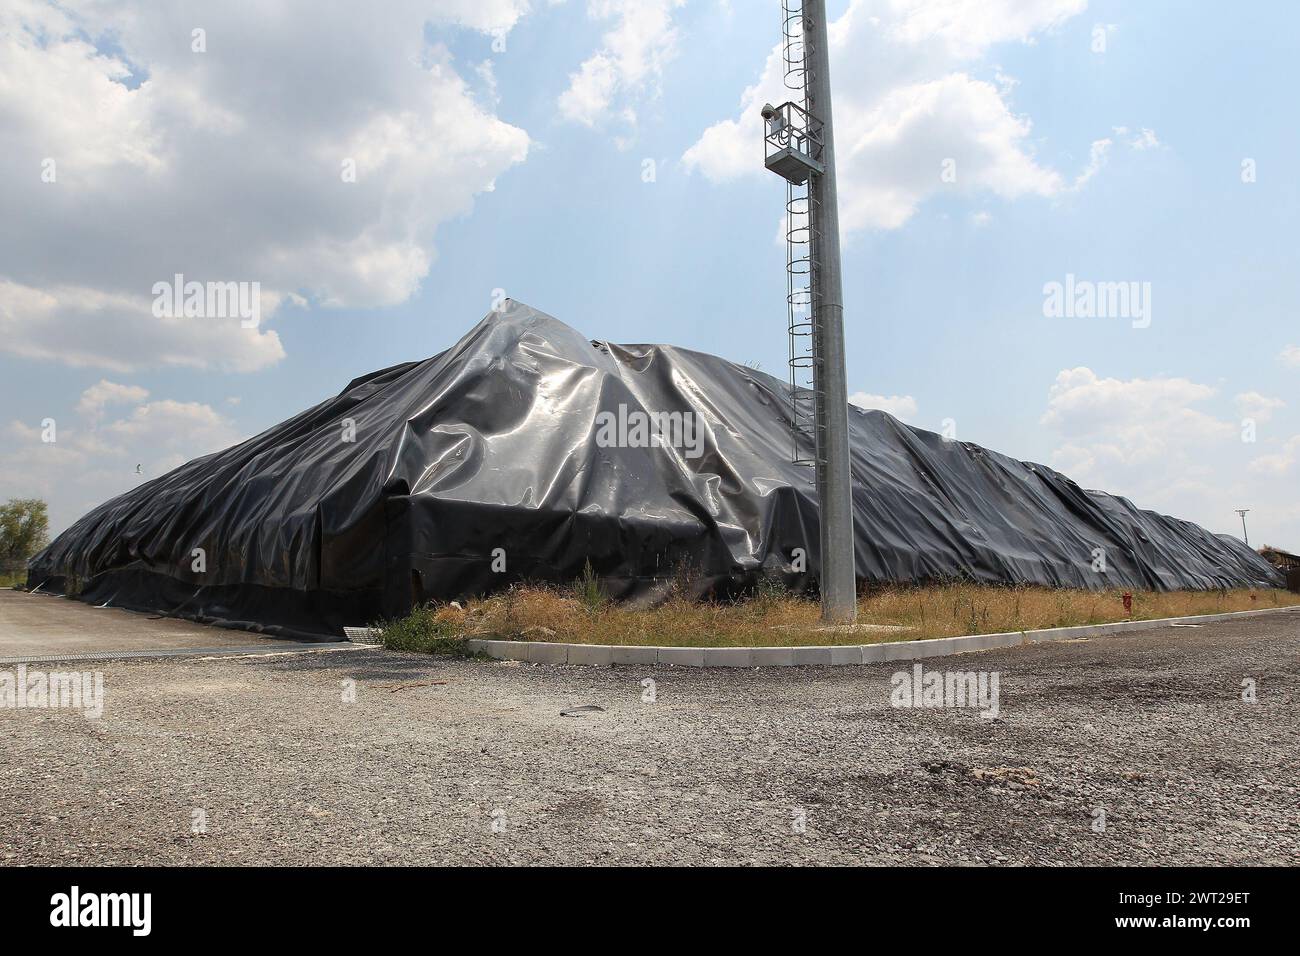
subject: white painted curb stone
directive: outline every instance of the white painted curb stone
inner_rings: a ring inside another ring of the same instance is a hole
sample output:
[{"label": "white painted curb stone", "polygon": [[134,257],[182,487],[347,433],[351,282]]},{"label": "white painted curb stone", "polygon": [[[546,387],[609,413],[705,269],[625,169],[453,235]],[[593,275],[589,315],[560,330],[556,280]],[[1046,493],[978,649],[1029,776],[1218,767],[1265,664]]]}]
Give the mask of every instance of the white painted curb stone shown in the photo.
[{"label": "white painted curb stone", "polygon": [[1300,608],[1288,607],[1152,620],[1131,621],[1040,630],[858,645],[777,647],[666,647],[597,645],[475,639],[467,641],[469,651],[496,659],[545,664],[566,664],[596,666],[625,665],[667,665],[701,667],[837,666],[911,660],[973,652],[1033,643],[1071,640],[1162,628],[1177,624],[1200,624],[1290,611],[1297,612]]}]

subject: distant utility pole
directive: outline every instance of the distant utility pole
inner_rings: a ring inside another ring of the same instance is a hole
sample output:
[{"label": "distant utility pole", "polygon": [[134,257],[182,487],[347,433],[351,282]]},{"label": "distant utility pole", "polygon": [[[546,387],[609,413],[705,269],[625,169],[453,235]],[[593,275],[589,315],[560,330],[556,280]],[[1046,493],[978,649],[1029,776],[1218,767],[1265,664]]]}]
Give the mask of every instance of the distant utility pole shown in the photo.
[{"label": "distant utility pole", "polygon": [[820,515],[821,593],[823,622],[835,624],[853,623],[856,618],[856,583],[840,245],[830,77],[825,0],[782,0],[785,78],[787,87],[801,94],[802,103],[788,102],[776,107],[765,105],[765,165],[787,179],[787,280],[791,344],[792,428],[796,432],[795,457],[798,461],[799,410],[796,396],[802,374],[811,372],[816,479]]},{"label": "distant utility pole", "polygon": [[1246,528],[1246,516],[1251,509],[1239,509],[1235,511],[1241,516],[1243,531],[1243,537],[1248,548],[1249,546],[1249,540]]}]

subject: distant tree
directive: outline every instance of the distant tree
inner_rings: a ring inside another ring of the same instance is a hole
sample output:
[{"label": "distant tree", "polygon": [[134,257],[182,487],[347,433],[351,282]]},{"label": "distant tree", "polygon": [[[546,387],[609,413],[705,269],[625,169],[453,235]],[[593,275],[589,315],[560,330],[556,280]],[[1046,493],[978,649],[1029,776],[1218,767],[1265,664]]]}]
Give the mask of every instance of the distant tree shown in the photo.
[{"label": "distant tree", "polygon": [[0,506],[0,570],[18,570],[26,566],[28,560],[48,544],[48,521],[47,506],[44,501],[32,498],[22,499],[14,498]]}]

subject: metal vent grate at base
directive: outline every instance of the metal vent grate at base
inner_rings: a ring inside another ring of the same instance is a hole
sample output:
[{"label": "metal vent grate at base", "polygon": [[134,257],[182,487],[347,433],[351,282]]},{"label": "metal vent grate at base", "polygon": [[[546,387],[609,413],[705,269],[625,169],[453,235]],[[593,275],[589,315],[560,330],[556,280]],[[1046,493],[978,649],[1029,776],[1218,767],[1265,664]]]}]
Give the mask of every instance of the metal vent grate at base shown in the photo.
[{"label": "metal vent grate at base", "polygon": [[354,627],[344,627],[345,635],[350,642],[359,644],[382,645],[382,630],[378,628]]}]

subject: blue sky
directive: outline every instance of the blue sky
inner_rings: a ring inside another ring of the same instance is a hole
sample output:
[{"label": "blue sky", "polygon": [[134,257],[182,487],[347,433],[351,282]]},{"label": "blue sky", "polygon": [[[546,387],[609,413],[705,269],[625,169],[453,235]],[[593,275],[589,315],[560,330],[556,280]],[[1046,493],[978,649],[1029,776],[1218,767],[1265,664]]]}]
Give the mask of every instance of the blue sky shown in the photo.
[{"label": "blue sky", "polygon": [[[709,128],[736,120],[778,37],[778,4],[764,0],[652,0],[653,18],[628,0],[483,3],[481,16],[450,0],[442,17],[416,11],[350,44],[346,12],[278,38],[298,51],[283,57],[270,39],[255,43],[237,11],[209,30],[202,69],[191,68],[190,24],[206,20],[202,7],[171,14],[171,31],[132,18],[59,20],[36,4],[18,4],[2,36],[27,58],[22,83],[76,83],[66,71],[43,78],[31,65],[59,55],[103,68],[103,54],[148,70],[147,82],[116,80],[123,93],[72,133],[16,102],[0,103],[8,134],[0,265],[0,425],[9,427],[0,457],[0,497],[38,493],[52,500],[55,528],[147,473],[254,433],[335,392],[356,374],[441,351],[485,315],[498,288],[602,340],[675,343],[785,373],[783,248],[776,243],[784,185],[761,169],[761,152],[695,149]],[[1240,530],[1233,508],[1251,507],[1251,540],[1300,549],[1300,358],[1298,241],[1300,134],[1291,117],[1300,11],[1294,4],[1123,3],[1059,0],[953,5],[948,19],[921,16],[904,1],[829,4],[843,35],[833,76],[842,140],[841,174],[857,213],[848,216],[844,268],[850,390],[926,429],[953,418],[959,438],[1058,467],[1080,481],[1228,533]],[[152,354],[149,316],[121,314],[84,290],[117,295],[116,275],[169,278],[174,247],[201,278],[259,278],[285,297],[263,322],[280,343],[225,355],[219,339],[185,342]],[[323,141],[375,142],[375,114],[409,125],[381,157],[383,202],[368,203],[311,181]],[[1150,282],[1150,328],[1119,318],[1045,318],[1043,285],[1072,275],[1097,282]],[[607,99],[575,116],[572,77],[603,52],[617,75]],[[182,198],[155,209],[143,184],[133,205],[108,200],[128,174],[143,183],[170,176]],[[63,186],[38,181],[39,159],[90,140],[102,162],[69,158]],[[424,250],[428,267],[340,265],[374,247]],[[63,344],[103,333],[122,355],[106,362],[62,354]],[[429,138],[419,128],[433,111],[460,112],[468,102],[479,112]],[[312,90],[274,91],[278,71],[301,61]],[[407,103],[432,62],[453,85]],[[45,417],[67,424],[57,458],[36,436]],[[475,128],[445,167],[426,160],[466,126]],[[958,183],[942,183],[939,164],[956,155]],[[355,101],[351,119],[340,118],[329,97]],[[172,228],[171,247],[136,236]],[[1255,421],[1256,442],[1240,440],[1244,418]],[[389,44],[395,65],[370,74]],[[1254,160],[1256,181],[1242,182],[1242,161]],[[44,22],[45,41],[32,43],[30,22]],[[237,257],[253,234],[266,248]],[[656,160],[655,181],[643,182],[644,160]],[[53,306],[34,306],[32,289],[53,297]],[[149,143],[145,160],[122,144]],[[323,58],[335,75],[310,75]]]}]

